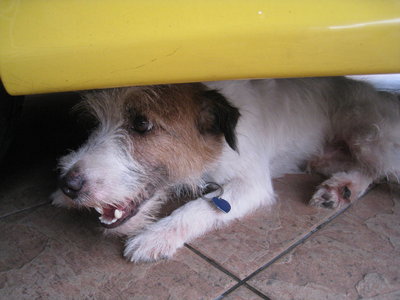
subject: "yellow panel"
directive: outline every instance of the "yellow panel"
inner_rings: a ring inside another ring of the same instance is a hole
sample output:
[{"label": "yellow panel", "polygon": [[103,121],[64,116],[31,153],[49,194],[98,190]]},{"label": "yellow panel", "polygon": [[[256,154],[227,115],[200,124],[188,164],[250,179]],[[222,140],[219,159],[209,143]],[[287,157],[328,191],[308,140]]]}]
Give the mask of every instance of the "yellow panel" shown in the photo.
[{"label": "yellow panel", "polygon": [[56,0],[0,0],[0,76],[10,94],[23,94],[86,89],[118,86],[246,78],[309,76],[400,72],[400,0],[186,0]]}]

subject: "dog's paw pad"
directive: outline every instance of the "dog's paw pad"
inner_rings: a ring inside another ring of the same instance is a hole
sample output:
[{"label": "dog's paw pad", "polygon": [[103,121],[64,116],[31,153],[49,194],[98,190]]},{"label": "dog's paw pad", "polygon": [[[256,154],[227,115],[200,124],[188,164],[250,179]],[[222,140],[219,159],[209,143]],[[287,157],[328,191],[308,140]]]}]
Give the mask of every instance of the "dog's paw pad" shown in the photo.
[{"label": "dog's paw pad", "polygon": [[342,204],[350,202],[351,192],[348,186],[344,185],[332,184],[327,183],[321,185],[313,196],[310,202],[310,205],[319,207],[328,208],[336,208],[342,205]]},{"label": "dog's paw pad", "polygon": [[326,202],[321,202],[321,204],[320,205],[325,208],[334,208],[335,206],[335,201],[324,201]]}]

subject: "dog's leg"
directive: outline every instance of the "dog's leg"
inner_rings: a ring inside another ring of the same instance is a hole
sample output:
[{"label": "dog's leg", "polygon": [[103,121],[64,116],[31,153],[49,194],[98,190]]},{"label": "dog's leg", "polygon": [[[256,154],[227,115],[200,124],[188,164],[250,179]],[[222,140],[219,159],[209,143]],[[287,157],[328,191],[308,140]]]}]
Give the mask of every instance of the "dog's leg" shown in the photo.
[{"label": "dog's leg", "polygon": [[310,202],[311,205],[327,208],[335,208],[346,203],[352,202],[362,196],[367,190],[370,185],[373,181],[371,177],[359,171],[352,171],[348,172],[342,172],[336,173],[330,178],[322,183],[317,189]]},{"label": "dog's leg", "polygon": [[233,180],[224,185],[224,193],[222,197],[230,203],[232,208],[229,213],[225,213],[215,208],[209,201],[199,198],[188,203],[175,211],[169,216],[162,219],[150,225],[137,235],[127,240],[124,256],[131,261],[137,262],[142,261],[151,261],[163,258],[169,258],[175,253],[177,249],[183,246],[185,242],[189,242],[207,232],[222,226],[230,221],[243,216],[256,209],[262,204],[272,204],[274,199],[271,180],[262,183],[249,179],[244,180]]}]

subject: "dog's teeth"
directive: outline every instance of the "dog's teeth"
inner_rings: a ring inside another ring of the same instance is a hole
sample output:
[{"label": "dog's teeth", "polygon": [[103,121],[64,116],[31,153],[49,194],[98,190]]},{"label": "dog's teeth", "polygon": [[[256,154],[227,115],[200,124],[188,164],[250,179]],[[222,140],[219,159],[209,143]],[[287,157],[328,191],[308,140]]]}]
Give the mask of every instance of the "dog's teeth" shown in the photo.
[{"label": "dog's teeth", "polygon": [[103,208],[98,206],[99,207],[95,207],[95,209],[99,214],[103,214]]},{"label": "dog's teeth", "polygon": [[104,216],[100,216],[99,219],[102,223],[106,224],[110,224],[112,223],[108,220],[104,218],[102,217]]},{"label": "dog's teeth", "polygon": [[113,220],[108,220],[102,216],[100,216],[99,219],[102,223],[109,225],[114,223],[118,220],[117,218],[111,219]]},{"label": "dog's teeth", "polygon": [[123,213],[121,210],[116,209],[114,212],[114,216],[117,220],[118,219],[122,217]]}]

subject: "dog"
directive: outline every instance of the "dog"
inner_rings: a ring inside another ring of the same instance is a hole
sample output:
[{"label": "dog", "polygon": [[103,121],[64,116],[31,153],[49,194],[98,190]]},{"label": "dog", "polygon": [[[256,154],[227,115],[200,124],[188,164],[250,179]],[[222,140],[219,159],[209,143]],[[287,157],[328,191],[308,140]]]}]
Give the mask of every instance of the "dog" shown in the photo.
[{"label": "dog", "polygon": [[[328,178],[318,186],[310,201],[311,205],[326,208],[335,208],[361,197],[373,183],[383,179],[397,182],[400,174],[400,103],[396,97],[376,90],[368,84],[342,77],[319,78],[244,80],[118,88],[84,93],[83,106],[99,123],[84,145],[59,159],[60,179],[59,189],[53,194],[53,203],[60,206],[76,208],[88,208],[96,210],[105,232],[126,237],[124,256],[132,262],[152,261],[170,257],[186,243],[212,230],[251,213],[262,205],[272,205],[275,201],[272,179],[287,173],[302,171],[318,172]],[[156,218],[161,208],[168,200],[187,196],[190,200],[167,216]]]}]

